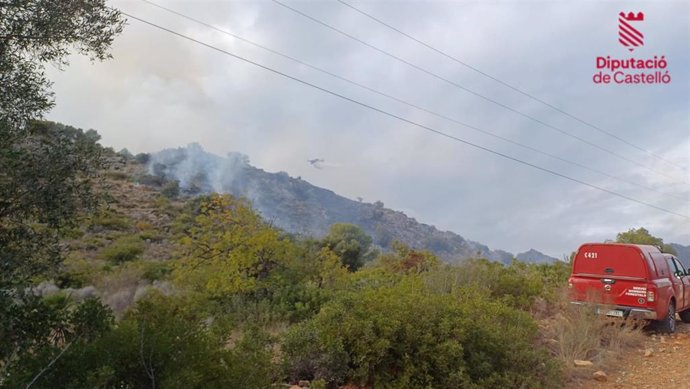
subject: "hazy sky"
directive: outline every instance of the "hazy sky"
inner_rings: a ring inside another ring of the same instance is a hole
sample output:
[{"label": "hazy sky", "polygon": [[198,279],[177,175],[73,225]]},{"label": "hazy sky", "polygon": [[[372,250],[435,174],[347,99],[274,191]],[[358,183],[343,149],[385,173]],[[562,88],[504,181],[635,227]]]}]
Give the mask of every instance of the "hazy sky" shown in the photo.
[{"label": "hazy sky", "polygon": [[[64,71],[50,70],[58,105],[47,118],[84,128],[98,129],[105,145],[145,153],[196,142],[215,154],[239,151],[249,156],[253,164],[268,171],[284,171],[348,197],[382,202],[424,222],[500,249],[519,252],[533,247],[558,257],[575,249],[582,242],[614,238],[617,232],[642,225],[671,243],[690,244],[690,219],[669,214],[525,166],[448,139],[340,99],[130,19],[124,33],[114,42],[112,61],[94,64],[76,56]],[[179,1],[160,4],[327,70],[434,111],[597,170],[671,195],[651,191],[521,148],[363,90],[141,2],[131,0],[110,3],[121,10],[427,126],[560,173],[684,215],[690,215],[689,173],[607,136],[452,61],[334,1],[290,1],[286,3],[434,73],[617,154],[602,151],[479,98],[317,24],[270,1]],[[463,1],[443,2],[355,0],[352,4],[485,72],[678,165],[690,166],[690,1]],[[597,55],[623,59],[665,57],[672,80],[669,84],[647,85],[593,84]],[[645,12],[645,21],[634,23],[645,36],[644,45],[631,53],[618,42],[618,12]],[[324,169],[314,169],[306,159],[325,158]]]}]

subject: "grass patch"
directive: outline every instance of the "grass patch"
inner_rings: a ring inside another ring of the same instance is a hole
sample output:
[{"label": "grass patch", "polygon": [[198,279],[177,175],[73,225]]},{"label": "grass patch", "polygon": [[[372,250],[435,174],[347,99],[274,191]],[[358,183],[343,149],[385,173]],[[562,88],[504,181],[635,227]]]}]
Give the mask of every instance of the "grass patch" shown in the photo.
[{"label": "grass patch", "polygon": [[91,222],[90,229],[95,230],[99,229],[114,230],[122,231],[130,229],[132,225],[131,221],[127,218],[123,216],[118,215],[111,211],[105,211],[100,212],[92,217]]},{"label": "grass patch", "polygon": [[126,180],[130,177],[124,172],[120,171],[107,171],[105,174],[106,177],[115,180]]},{"label": "grass patch", "polygon": [[[611,370],[616,367],[620,357],[630,351],[638,349],[645,341],[643,330],[646,322],[637,320],[625,320],[596,314],[591,306],[581,306],[568,304],[565,298],[559,313],[542,322],[542,332],[546,344],[553,356],[561,362],[564,367],[565,376],[571,380],[590,376],[594,370]],[[585,367],[575,367],[574,360],[592,361],[593,366],[589,368]]]},{"label": "grass patch", "polygon": [[119,238],[109,246],[105,247],[101,252],[103,259],[116,264],[132,261],[142,254],[146,246],[139,236],[130,235]]}]

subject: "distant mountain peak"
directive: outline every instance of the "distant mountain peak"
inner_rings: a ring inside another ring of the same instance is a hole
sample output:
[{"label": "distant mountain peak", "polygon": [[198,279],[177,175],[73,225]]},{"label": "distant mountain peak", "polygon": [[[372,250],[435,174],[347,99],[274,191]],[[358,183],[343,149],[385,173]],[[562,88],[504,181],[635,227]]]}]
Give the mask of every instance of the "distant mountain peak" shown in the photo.
[{"label": "distant mountain peak", "polygon": [[521,261],[529,263],[552,263],[558,261],[556,258],[549,256],[539,251],[534,249],[529,250],[519,254],[517,254],[515,258]]}]

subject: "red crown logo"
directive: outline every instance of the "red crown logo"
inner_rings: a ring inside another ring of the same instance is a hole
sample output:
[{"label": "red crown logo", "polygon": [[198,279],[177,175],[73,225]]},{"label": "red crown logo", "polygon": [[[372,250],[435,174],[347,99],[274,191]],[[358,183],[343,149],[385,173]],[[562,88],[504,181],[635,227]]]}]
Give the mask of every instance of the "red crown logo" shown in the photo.
[{"label": "red crown logo", "polygon": [[633,12],[629,12],[627,15],[623,12],[620,12],[619,15],[620,16],[624,19],[628,21],[643,21],[644,19],[644,13],[642,12],[638,12],[636,16]]}]

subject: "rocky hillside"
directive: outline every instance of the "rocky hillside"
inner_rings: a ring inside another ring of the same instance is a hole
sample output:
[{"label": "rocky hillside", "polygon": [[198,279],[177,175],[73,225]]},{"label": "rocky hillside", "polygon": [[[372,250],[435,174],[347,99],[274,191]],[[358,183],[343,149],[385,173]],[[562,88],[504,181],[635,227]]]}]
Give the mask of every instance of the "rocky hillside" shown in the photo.
[{"label": "rocky hillside", "polygon": [[671,243],[670,246],[671,246],[675,249],[678,256],[678,257],[684,265],[688,268],[690,267],[690,245],[686,246],[681,245],[676,243]]},{"label": "rocky hillside", "polygon": [[[373,237],[375,244],[387,249],[393,241],[398,240],[417,248],[429,249],[446,260],[453,262],[480,256],[506,263],[512,260],[513,254],[500,250],[493,250],[485,245],[468,240],[453,232],[437,230],[434,226],[421,223],[401,212],[386,208],[381,202],[369,203],[350,200],[329,190],[317,187],[299,178],[291,177],[286,172],[270,173],[252,166],[246,156],[233,152],[224,158],[206,152],[198,145],[193,144],[183,148],[164,150],[151,156],[147,163],[151,180],[179,181],[182,192],[190,195],[211,192],[227,193],[248,198],[265,218],[286,231],[305,236],[323,236],[333,223],[343,222],[357,224]],[[555,259],[541,254],[529,256],[530,260],[541,262]]]},{"label": "rocky hillside", "polygon": [[516,255],[516,259],[524,262],[533,263],[552,263],[558,260],[557,259],[542,253],[534,249],[530,249],[529,251],[522,253]]}]

